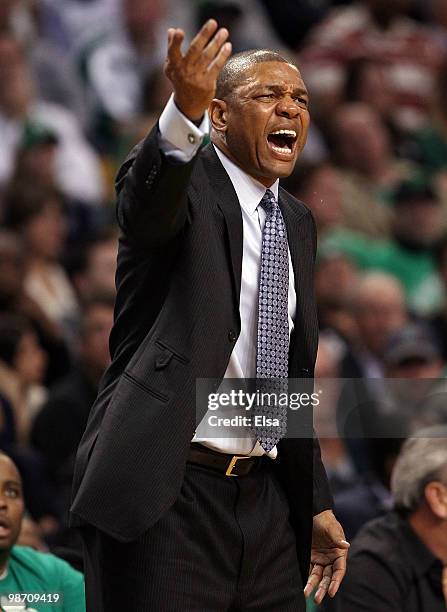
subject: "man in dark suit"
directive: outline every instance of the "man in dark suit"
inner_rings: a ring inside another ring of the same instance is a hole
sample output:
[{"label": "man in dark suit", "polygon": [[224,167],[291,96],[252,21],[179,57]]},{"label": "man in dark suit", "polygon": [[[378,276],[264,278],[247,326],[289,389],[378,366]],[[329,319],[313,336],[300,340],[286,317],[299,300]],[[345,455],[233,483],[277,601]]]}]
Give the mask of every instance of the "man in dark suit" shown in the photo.
[{"label": "man in dark suit", "polygon": [[[255,610],[288,612],[305,609],[303,590],[311,564],[306,596],[318,585],[317,600],[335,594],[344,574],[348,544],[331,510],[331,499],[317,441],[310,435],[299,439],[283,436],[285,414],[278,412],[277,426],[228,430],[220,437],[199,437],[196,433],[205,411],[196,409],[196,383],[198,379],[260,378],[312,378],[317,344],[317,325],[313,291],[313,268],[316,240],[313,218],[307,208],[278,187],[278,177],[289,175],[305,142],[309,122],[308,94],[297,68],[270,51],[245,52],[225,63],[231,51],[227,32],[210,19],[196,36],[184,56],[180,49],[185,34],[180,30],[169,29],[166,72],[175,90],[156,127],[130,155],[117,175],[118,221],[122,230],[118,257],[116,317],[111,336],[112,363],[104,377],[77,455],[71,523],[80,526],[84,542],[88,609],[94,611]],[[204,116],[208,108],[212,144],[201,148],[205,130]]]}]

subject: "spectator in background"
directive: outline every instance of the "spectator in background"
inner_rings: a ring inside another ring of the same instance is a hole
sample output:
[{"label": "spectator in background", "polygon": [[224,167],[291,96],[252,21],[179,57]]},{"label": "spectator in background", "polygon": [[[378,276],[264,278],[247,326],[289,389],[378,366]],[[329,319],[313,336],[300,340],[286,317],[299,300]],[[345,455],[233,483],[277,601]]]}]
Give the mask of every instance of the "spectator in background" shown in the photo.
[{"label": "spectator in background", "polygon": [[409,183],[403,183],[396,192],[394,200],[393,236],[394,242],[387,259],[383,264],[390,272],[400,279],[406,290],[409,305],[413,310],[422,314],[427,314],[439,307],[442,297],[442,289],[435,263],[435,255],[437,244],[443,235],[446,228],[446,217],[439,198],[430,185],[420,186]]},{"label": "spectator in background", "polygon": [[335,149],[335,155],[340,164],[342,181],[342,224],[346,227],[372,237],[385,237],[389,234],[392,214],[389,205],[396,186],[414,173],[415,169],[411,162],[398,160],[393,156],[389,132],[378,112],[365,103],[351,103],[340,107],[335,113],[332,127]]},{"label": "spectator in background", "polygon": [[340,612],[384,612],[389,610],[395,612],[444,612],[447,604],[447,430],[445,426],[422,431],[405,443],[393,471],[392,482],[395,510],[367,524],[352,543],[347,574],[341,590],[336,598]]},{"label": "spectator in background", "polygon": [[15,441],[20,445],[26,446],[28,441],[31,423],[35,415],[40,409],[47,396],[46,390],[42,385],[46,364],[46,356],[38,343],[36,336],[28,322],[18,315],[13,314],[0,316],[0,394],[12,409],[14,420]]},{"label": "spectator in background", "polygon": [[435,259],[437,268],[444,290],[444,299],[439,309],[431,316],[430,323],[441,347],[442,355],[445,361],[447,361],[447,235],[445,235],[439,242],[435,251]]},{"label": "spectator in background", "polygon": [[363,0],[346,7],[332,9],[324,21],[312,31],[301,57],[304,77],[317,103],[319,116],[325,113],[331,114],[334,106],[341,102],[348,64],[355,59],[378,60],[385,63],[392,94],[392,110],[395,124],[405,130],[413,130],[420,126],[427,118],[435,85],[436,72],[444,52],[426,28],[406,16],[413,5],[414,0]]},{"label": "spectator in background", "polygon": [[99,121],[110,121],[117,126],[127,124],[136,120],[142,109],[143,82],[153,71],[163,64],[166,42],[161,37],[161,22],[165,12],[164,3],[160,0],[122,0],[122,21],[120,27],[100,38],[86,50],[84,63],[88,87],[93,95]]},{"label": "spectator in background", "polygon": [[[36,609],[40,611],[49,610],[56,612],[84,612],[85,608],[84,580],[82,574],[75,570],[66,562],[50,554],[36,551],[31,548],[16,545],[20,533],[24,510],[24,502],[21,478],[17,468],[9,457],[0,451],[0,590],[1,594],[0,607],[5,610],[13,608],[9,595],[25,593],[29,594],[38,593],[47,595],[47,602],[25,602],[26,605],[14,601],[14,610]],[[48,594],[59,594],[58,601],[48,603]]]},{"label": "spectator in background", "polygon": [[315,287],[318,311],[318,316],[320,329],[329,329],[336,333],[348,343],[355,341],[357,335],[356,324],[352,315],[349,297],[359,278],[358,272],[354,263],[342,253],[329,249],[325,251],[320,250],[318,254],[315,277]]},{"label": "spectator in background", "polygon": [[[17,149],[14,171],[5,191],[22,190],[23,186],[32,184],[43,189],[57,189],[57,181],[58,138],[54,131],[41,124],[34,122],[28,122],[24,125],[22,137]],[[69,197],[61,192],[66,207],[68,226],[67,240],[69,248],[84,239],[85,235],[95,231],[98,225],[110,211],[105,208],[94,207],[87,203],[79,201]]]},{"label": "spectator in background", "polygon": [[11,185],[21,185],[30,183],[37,184],[48,187],[53,187],[55,183],[56,170],[57,148],[58,140],[56,134],[42,125],[35,123],[29,123],[24,126],[21,142],[19,144],[14,165],[14,171],[11,178]]},{"label": "spectator in background", "polygon": [[[273,25],[268,13],[264,11],[259,0],[207,0],[203,2],[197,2],[196,17],[194,28],[200,28],[209,18],[214,18],[221,26],[229,30],[231,34],[233,53],[244,51],[255,48],[268,48],[277,49],[285,47],[276,36]],[[289,7],[284,7],[283,1],[280,12],[287,14]],[[299,28],[299,24],[294,22],[292,15],[292,22]]]},{"label": "spectator in background", "polygon": [[[329,332],[321,332],[315,371],[317,388],[322,390],[324,399],[314,413],[315,427],[319,437],[322,455],[335,501],[336,515],[343,523],[344,527],[350,538],[354,537],[358,530],[367,521],[378,516],[390,507],[390,493],[386,486],[385,465],[389,457],[390,448],[382,445],[383,454],[373,457],[375,468],[382,478],[373,473],[359,474],[351,457],[349,442],[337,432],[337,404],[346,381],[340,378],[342,362],[345,350],[339,339]],[[375,446],[372,450],[368,445],[368,451],[378,450]]]},{"label": "spectator in background", "polygon": [[5,210],[4,219],[6,226],[19,233],[22,238],[26,261],[26,270],[24,282],[25,292],[39,305],[41,309],[68,341],[72,341],[78,314],[78,305],[76,296],[69,280],[60,263],[67,229],[63,203],[60,195],[55,189],[46,189],[31,185],[24,185],[9,192],[5,197]]},{"label": "spectator in background", "polygon": [[[442,358],[441,350],[436,338],[426,324],[413,322],[400,329],[390,337],[383,356],[386,379],[384,392],[378,397],[376,427],[382,432],[384,437],[405,437],[424,426],[439,424],[439,421],[430,422],[434,415],[433,406],[429,399],[440,397],[441,401],[446,397],[447,387],[445,379],[443,378],[445,363]],[[443,415],[447,414],[446,408]]]},{"label": "spectator in background", "polygon": [[358,478],[351,460],[342,439],[338,436],[336,420],[336,409],[342,383],[340,379],[342,359],[346,349],[338,337],[327,331],[320,334],[315,370],[316,388],[321,389],[325,400],[320,402],[318,409],[314,413],[315,428],[319,437],[322,457],[334,497],[341,491],[351,487],[357,482]]},{"label": "spectator in background", "polygon": [[76,269],[72,274],[73,283],[81,300],[84,301],[90,299],[93,294],[104,293],[115,294],[115,279],[118,248],[118,234],[115,228],[110,227],[105,229],[87,243],[82,245],[79,255],[80,261],[77,262]]},{"label": "spectator in background", "polygon": [[342,376],[346,378],[360,378],[369,379],[382,378],[384,374],[382,361],[384,349],[391,334],[402,327],[409,320],[405,304],[405,297],[400,283],[393,277],[383,273],[372,272],[361,277],[357,285],[353,290],[350,296],[350,301],[357,328],[357,340],[350,348],[344,359],[342,366]]},{"label": "spectator in background", "polygon": [[392,95],[386,63],[380,58],[369,59],[367,58],[359,58],[350,62],[347,66],[345,85],[343,96],[343,100],[348,103],[359,103],[368,105],[378,113],[386,124],[392,123],[392,114],[393,106]]},{"label": "spectator in background", "polygon": [[383,364],[383,352],[391,334],[402,327],[408,320],[403,289],[396,279],[386,274],[371,272],[361,278],[349,296],[352,312],[357,328],[357,336],[349,346],[341,365],[341,377],[347,380],[342,390],[337,409],[337,422],[339,435],[346,439],[346,444],[355,467],[361,475],[368,476],[374,470],[369,439],[375,432],[376,398],[383,386],[384,369]]},{"label": "spectator in background", "polygon": [[[407,166],[411,166],[410,161],[419,162],[419,158],[414,152],[412,142],[412,134],[402,130],[396,123],[395,107],[393,101],[393,93],[390,81],[389,69],[387,63],[377,56],[373,59],[361,58],[352,60],[347,64],[345,82],[342,98],[344,103],[359,103],[368,106],[378,114],[387,130],[391,149],[399,158],[405,172],[406,165],[401,162],[407,159]],[[427,109],[431,112],[431,108]]]},{"label": "spectator in background", "polygon": [[367,240],[362,234],[342,230],[335,232],[324,241],[324,248],[336,249],[354,261],[360,270],[380,270],[392,275],[401,282],[405,290],[407,305],[412,312],[420,316],[428,316],[437,311],[443,301],[443,288],[436,264],[436,248],[445,231],[446,219],[440,200],[431,186],[423,183],[406,181],[398,186],[393,196],[392,239],[386,240]]},{"label": "spectator in background", "polygon": [[431,113],[431,121],[415,133],[413,137],[413,145],[416,148],[414,153],[418,158],[428,176],[436,175],[436,173],[442,173],[444,186],[443,192],[445,203],[447,202],[447,188],[445,184],[447,180],[447,110],[446,106],[447,90],[447,58],[442,64],[439,71],[436,83],[436,88]]},{"label": "spectator in background", "polygon": [[352,538],[364,522],[377,516],[389,506],[389,492],[391,471],[403,440],[421,427],[447,422],[445,403],[447,388],[445,381],[441,378],[444,366],[437,344],[428,327],[420,323],[410,323],[400,328],[390,335],[383,352],[384,380],[365,380],[362,385],[355,381],[347,381],[339,403],[338,414],[339,424],[343,414],[343,426],[339,430],[346,436],[347,445],[363,481],[352,489],[337,497],[336,506],[348,532]]},{"label": "spectator in background", "polygon": [[41,0],[40,25],[40,34],[70,56],[76,60],[81,50],[85,48],[96,39],[108,32],[116,30],[119,26],[120,16],[121,0]]},{"label": "spectator in background", "polygon": [[95,205],[100,204],[103,193],[103,185],[97,156],[85,139],[76,118],[66,108],[36,99],[34,85],[25,53],[19,42],[10,34],[3,32],[0,36],[0,138],[2,145],[0,149],[0,185],[5,185],[14,172],[14,163],[17,151],[22,140],[25,127],[30,123],[42,125],[53,132],[58,140],[56,160],[56,182],[66,196],[85,203]]},{"label": "spectator in background", "polygon": [[325,230],[329,230],[341,223],[343,219],[342,206],[342,193],[343,189],[342,180],[339,170],[328,160],[321,163],[309,164],[298,163],[293,173],[281,182],[282,186],[290,193],[303,202],[311,209],[317,224],[319,237],[324,235]]},{"label": "spectator in background", "polygon": [[15,313],[26,317],[37,336],[40,344],[44,350],[48,359],[45,380],[46,385],[67,373],[70,365],[70,357],[67,346],[63,338],[60,326],[48,317],[33,298],[26,294],[24,283],[26,268],[25,255],[23,245],[19,235],[0,229],[0,313]]},{"label": "spectator in background", "polygon": [[34,82],[38,90],[38,98],[68,108],[83,125],[86,119],[86,105],[80,80],[75,67],[65,53],[61,53],[61,49],[56,47],[50,39],[44,36],[40,36],[40,27],[46,0],[31,1],[27,0],[2,1],[2,9],[0,15],[0,31],[9,31],[20,41],[26,52]]},{"label": "spectator in background", "polygon": [[113,322],[113,313],[115,294],[94,295],[85,303],[82,313],[79,336],[79,343],[76,362],[72,371],[67,377],[51,388],[47,403],[37,415],[33,426],[31,438],[33,445],[45,459],[49,475],[61,498],[64,512],[68,511],[73,473],[75,454],[86,425],[91,406],[96,398],[99,380],[110,362],[109,345],[109,337]]},{"label": "spectator in background", "polygon": [[330,0],[320,0],[318,3],[313,0],[282,0],[280,4],[275,0],[259,0],[267,11],[272,24],[275,28],[283,42],[291,49],[297,49],[301,47],[305,35],[317,25],[325,15],[328,9],[334,3]]}]

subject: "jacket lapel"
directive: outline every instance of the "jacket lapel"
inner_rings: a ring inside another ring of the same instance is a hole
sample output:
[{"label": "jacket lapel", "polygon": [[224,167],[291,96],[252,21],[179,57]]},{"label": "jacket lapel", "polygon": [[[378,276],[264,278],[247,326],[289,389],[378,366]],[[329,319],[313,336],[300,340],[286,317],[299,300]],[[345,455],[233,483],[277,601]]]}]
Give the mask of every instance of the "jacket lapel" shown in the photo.
[{"label": "jacket lapel", "polygon": [[[225,219],[228,239],[228,248],[230,255],[234,290],[237,302],[236,306],[239,313],[239,298],[240,294],[243,248],[243,230],[242,215],[239,202],[233,186],[212,145],[208,144],[201,150],[201,157],[212,194],[213,199],[221,211]],[[295,280],[295,289],[297,297],[297,307],[296,318],[300,316],[300,302],[302,289],[299,282],[300,274],[299,263],[309,256],[309,250],[312,246],[309,242],[309,235],[301,222],[307,211],[303,205],[290,197],[284,189],[280,188],[279,193],[279,202],[286,226]]]},{"label": "jacket lapel", "polygon": [[211,144],[207,144],[202,150],[201,155],[209,183],[213,194],[213,198],[224,216],[227,228],[228,242],[228,247],[230,254],[235,295],[237,300],[237,309],[239,312],[239,301],[241,282],[242,261],[243,249],[243,230],[242,215],[239,202],[235,191],[231,181],[220,161]]},{"label": "jacket lapel", "polygon": [[[308,306],[314,297],[309,294],[313,286],[312,280],[313,268],[308,262],[313,258],[314,244],[313,236],[309,229],[309,224],[303,222],[308,212],[304,205],[289,195],[284,189],[280,188],[279,193],[279,202],[286,226],[293,269],[296,295],[296,311],[294,325],[294,330],[291,336],[290,349],[290,355],[295,356],[297,344],[302,347],[307,346],[304,338],[307,332],[303,328],[304,321],[308,321]],[[289,359],[289,376],[294,377],[307,376],[308,368],[308,357],[302,349],[299,353],[299,359]],[[306,365],[307,370],[298,369]]]},{"label": "jacket lapel", "polygon": [[280,188],[279,193],[279,203],[287,229],[288,241],[294,272],[295,280],[295,289],[298,296],[297,277],[298,279],[297,269],[299,261],[303,259],[304,252],[309,246],[305,239],[307,236],[303,229],[301,222],[307,211],[300,203],[290,197],[284,189]]}]

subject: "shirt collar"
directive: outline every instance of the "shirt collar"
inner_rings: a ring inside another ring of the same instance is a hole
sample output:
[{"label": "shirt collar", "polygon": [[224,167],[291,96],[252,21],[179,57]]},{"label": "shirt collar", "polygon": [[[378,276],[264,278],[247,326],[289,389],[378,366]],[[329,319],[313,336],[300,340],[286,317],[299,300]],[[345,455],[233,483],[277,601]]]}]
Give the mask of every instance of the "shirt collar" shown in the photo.
[{"label": "shirt collar", "polygon": [[[236,192],[240,205],[249,215],[253,215],[266,191],[266,187],[246,173],[223,153],[220,149],[213,145],[215,150],[231,181]],[[278,201],[279,179],[277,179],[273,185],[269,188],[272,192]]]}]

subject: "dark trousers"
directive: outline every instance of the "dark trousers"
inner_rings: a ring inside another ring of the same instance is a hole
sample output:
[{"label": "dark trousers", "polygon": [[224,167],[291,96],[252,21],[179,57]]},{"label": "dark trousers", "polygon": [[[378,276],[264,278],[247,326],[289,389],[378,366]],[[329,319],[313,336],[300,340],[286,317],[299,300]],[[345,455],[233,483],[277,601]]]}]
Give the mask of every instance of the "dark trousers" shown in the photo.
[{"label": "dark trousers", "polygon": [[256,471],[241,477],[227,477],[204,467],[187,464],[184,482],[178,500],[167,513],[135,542],[123,544],[90,526],[81,529],[84,545],[87,607],[88,612],[240,612],[244,611],[283,612],[305,612],[303,586],[297,560],[295,537],[288,520],[288,502],[268,463],[267,457]]}]

